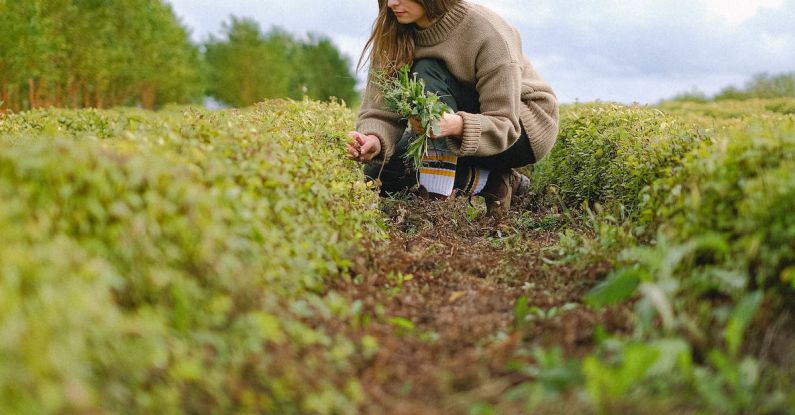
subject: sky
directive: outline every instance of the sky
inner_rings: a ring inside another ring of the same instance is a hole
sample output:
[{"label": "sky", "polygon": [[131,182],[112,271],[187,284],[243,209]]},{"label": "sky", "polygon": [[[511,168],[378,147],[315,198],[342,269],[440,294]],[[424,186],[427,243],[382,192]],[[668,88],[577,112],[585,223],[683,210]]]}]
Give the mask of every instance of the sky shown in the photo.
[{"label": "sky", "polygon": [[[518,29],[522,36],[523,50],[538,71],[552,86],[561,102],[590,101],[594,100],[649,104],[695,89],[711,95],[729,85],[741,86],[755,74],[764,73],[776,74],[795,71],[795,0],[469,0],[493,9]],[[210,35],[221,36],[222,22],[228,22],[230,16],[249,17],[258,21],[265,32],[275,25],[300,37],[312,32],[328,36],[355,66],[377,13],[377,0],[167,0],[190,31],[194,41],[205,41]],[[367,75],[362,71],[356,74],[360,81]]]}]

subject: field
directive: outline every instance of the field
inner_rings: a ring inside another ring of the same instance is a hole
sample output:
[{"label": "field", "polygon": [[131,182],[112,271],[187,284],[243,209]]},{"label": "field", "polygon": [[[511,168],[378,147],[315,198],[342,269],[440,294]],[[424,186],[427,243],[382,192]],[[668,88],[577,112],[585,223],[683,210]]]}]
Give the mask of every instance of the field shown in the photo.
[{"label": "field", "polygon": [[508,219],[497,223],[486,217],[482,198],[427,202],[409,194],[380,200],[354,162],[345,159],[345,133],[353,128],[354,112],[339,103],[271,100],[240,110],[211,111],[189,107],[169,107],[157,112],[134,109],[94,110],[40,110],[0,116],[0,413],[518,414],[523,413],[795,413],[795,220],[795,100],[780,99],[705,103],[666,103],[656,107],[594,103],[563,106],[561,134],[552,154],[525,172],[532,177],[532,192],[516,202]]}]

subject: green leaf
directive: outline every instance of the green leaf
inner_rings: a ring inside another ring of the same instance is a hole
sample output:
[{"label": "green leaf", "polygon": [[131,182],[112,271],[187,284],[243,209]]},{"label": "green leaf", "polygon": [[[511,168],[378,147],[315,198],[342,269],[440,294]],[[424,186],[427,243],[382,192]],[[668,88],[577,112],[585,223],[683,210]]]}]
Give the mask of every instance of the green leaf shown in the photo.
[{"label": "green leaf", "polygon": [[726,327],[724,334],[729,352],[732,356],[736,356],[743,341],[745,332],[763,299],[763,291],[756,291],[746,295],[737,305],[732,312]]},{"label": "green leaf", "polygon": [[253,312],[251,317],[258,332],[262,339],[268,341],[272,341],[276,343],[282,342],[285,338],[278,318],[274,315],[261,312]]},{"label": "green leaf", "polygon": [[523,295],[519,297],[516,301],[515,307],[514,308],[514,312],[515,322],[517,326],[521,324],[525,319],[529,312],[528,297]]},{"label": "green leaf", "polygon": [[617,367],[602,362],[595,355],[588,356],[584,359],[582,370],[586,380],[586,387],[591,396],[598,406],[604,406],[607,402],[624,394],[647,377],[660,356],[660,352],[657,348],[641,344],[630,344],[623,351],[621,364]]},{"label": "green leaf", "polygon": [[624,268],[612,274],[604,281],[586,294],[585,300],[588,305],[598,308],[624,300],[628,298],[634,293],[642,279],[646,276],[646,272],[636,268]]},{"label": "green leaf", "polygon": [[388,320],[390,324],[399,329],[402,329],[408,331],[412,331],[416,328],[413,322],[405,318],[399,317],[392,317]]}]

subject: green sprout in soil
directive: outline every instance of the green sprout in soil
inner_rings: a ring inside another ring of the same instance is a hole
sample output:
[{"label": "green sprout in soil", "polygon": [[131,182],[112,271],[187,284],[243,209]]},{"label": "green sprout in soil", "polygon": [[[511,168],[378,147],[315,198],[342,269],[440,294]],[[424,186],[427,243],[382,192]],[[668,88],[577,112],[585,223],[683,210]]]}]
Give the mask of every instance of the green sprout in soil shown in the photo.
[{"label": "green sprout in soil", "polygon": [[409,75],[410,69],[408,65],[402,65],[396,77],[387,78],[383,76],[379,77],[379,83],[383,93],[385,103],[388,109],[397,113],[402,117],[409,120],[413,119],[418,120],[421,130],[410,144],[404,157],[412,161],[415,168],[419,170],[423,157],[427,155],[428,149],[428,139],[432,132],[435,137],[441,134],[439,123],[445,113],[452,111],[434,92],[425,92],[425,85],[422,79],[417,80],[417,74]]}]

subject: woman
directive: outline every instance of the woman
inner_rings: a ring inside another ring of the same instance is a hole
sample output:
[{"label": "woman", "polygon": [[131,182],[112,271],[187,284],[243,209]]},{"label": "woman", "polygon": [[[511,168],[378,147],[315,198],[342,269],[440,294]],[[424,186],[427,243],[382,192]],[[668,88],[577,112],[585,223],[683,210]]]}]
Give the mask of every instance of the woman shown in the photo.
[{"label": "woman", "polygon": [[348,153],[351,158],[370,164],[364,171],[371,179],[380,176],[383,191],[396,191],[411,185],[415,175],[406,169],[401,159],[412,136],[405,119],[384,109],[383,97],[373,81],[373,74],[379,71],[394,75],[403,64],[409,64],[430,91],[435,92],[453,110],[440,121],[441,134],[432,137],[431,149],[419,173],[420,184],[430,193],[442,197],[450,195],[454,188],[467,193],[484,195],[490,216],[503,216],[509,208],[512,196],[526,191],[529,180],[512,169],[537,162],[551,150],[558,132],[558,110],[556,97],[550,87],[536,72],[522,51],[520,37],[516,29],[489,9],[463,0],[379,0],[379,13],[359,63],[366,57],[370,60],[370,77],[354,131],[349,133]]}]

